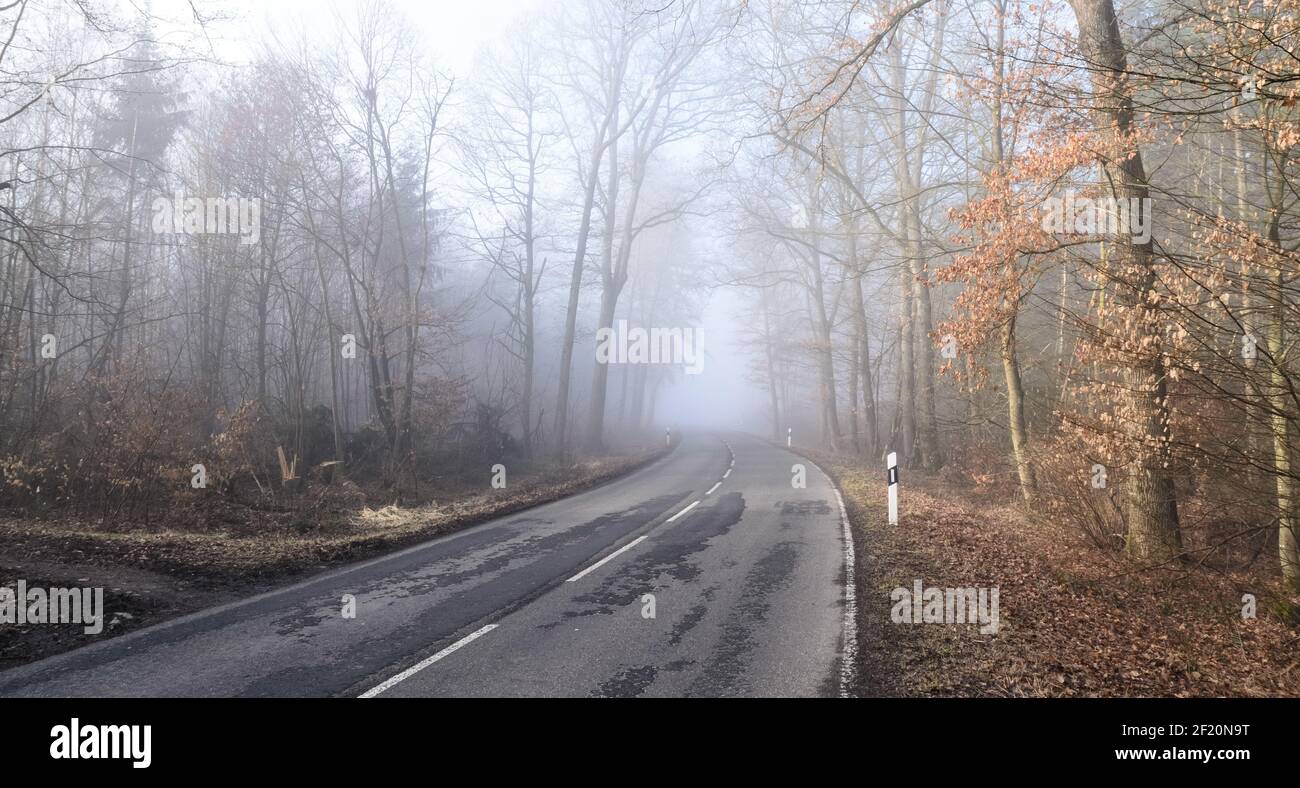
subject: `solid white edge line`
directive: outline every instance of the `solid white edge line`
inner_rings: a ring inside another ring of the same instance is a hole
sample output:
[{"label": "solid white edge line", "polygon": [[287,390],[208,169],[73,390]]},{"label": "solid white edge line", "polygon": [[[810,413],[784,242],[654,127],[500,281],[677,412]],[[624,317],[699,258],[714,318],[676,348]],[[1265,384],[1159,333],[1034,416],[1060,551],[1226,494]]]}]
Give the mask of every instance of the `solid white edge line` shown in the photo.
[{"label": "solid white edge line", "polygon": [[447,656],[494,629],[499,625],[489,624],[470,634],[413,666],[390,678],[359,696],[361,698],[370,698],[379,695],[397,684]]},{"label": "solid white edge line", "polygon": [[844,543],[844,557],[846,573],[844,614],[842,628],[844,643],[840,676],[840,697],[849,697],[856,669],[856,653],[857,649],[856,628],[855,554],[851,527],[842,495],[836,485],[835,493],[841,512],[841,519]]},{"label": "solid white edge line", "polygon": [[569,578],[566,582],[575,582],[614,558],[624,552],[630,549],[648,537],[649,533],[636,539],[619,549],[577,574]]},{"label": "solid white edge line", "polygon": [[730,468],[724,473],[723,477],[724,479],[728,477],[729,477],[730,473],[731,473],[731,469]]},{"label": "solid white edge line", "polygon": [[706,493],[706,495],[712,494],[721,484],[721,481],[719,481],[709,489]]},{"label": "solid white edge line", "polygon": [[697,500],[680,511],[676,514],[669,518],[666,522],[672,522],[681,517],[699,505],[700,501]]}]

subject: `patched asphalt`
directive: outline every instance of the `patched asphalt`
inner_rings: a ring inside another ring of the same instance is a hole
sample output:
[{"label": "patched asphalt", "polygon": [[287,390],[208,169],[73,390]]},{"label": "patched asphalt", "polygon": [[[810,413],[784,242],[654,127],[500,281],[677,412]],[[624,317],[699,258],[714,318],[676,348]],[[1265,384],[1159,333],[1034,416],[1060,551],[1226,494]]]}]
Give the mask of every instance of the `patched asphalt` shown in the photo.
[{"label": "patched asphalt", "polygon": [[[360,694],[493,622],[496,628],[387,689],[381,696],[636,696],[833,695],[841,651],[843,545],[834,489],[822,473],[796,456],[750,436],[689,435],[664,459],[604,486],[240,602],[207,610],[0,674],[0,696],[344,696]],[[807,489],[792,489],[792,463],[808,465]],[[574,582],[567,580],[641,537],[634,545]],[[356,618],[341,616],[343,595],[356,597]],[[697,499],[701,504],[671,522],[667,520]],[[646,618],[648,595],[654,595],[654,618]],[[734,450],[734,471],[723,479]]]}]

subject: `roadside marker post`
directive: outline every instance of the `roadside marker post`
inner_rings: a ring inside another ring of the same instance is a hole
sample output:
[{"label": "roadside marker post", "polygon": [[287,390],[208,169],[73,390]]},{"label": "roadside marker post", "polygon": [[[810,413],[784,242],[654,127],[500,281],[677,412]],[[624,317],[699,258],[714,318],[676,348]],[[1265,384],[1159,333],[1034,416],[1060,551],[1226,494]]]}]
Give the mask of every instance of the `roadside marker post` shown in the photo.
[{"label": "roadside marker post", "polygon": [[665,428],[666,441],[666,445],[671,447],[671,428]]},{"label": "roadside marker post", "polygon": [[788,448],[792,446],[792,428],[788,426],[787,431],[787,446]]},{"label": "roadside marker post", "polygon": [[897,456],[895,452],[890,452],[887,458],[887,479],[888,501],[888,521],[890,525],[898,525],[898,478]]}]

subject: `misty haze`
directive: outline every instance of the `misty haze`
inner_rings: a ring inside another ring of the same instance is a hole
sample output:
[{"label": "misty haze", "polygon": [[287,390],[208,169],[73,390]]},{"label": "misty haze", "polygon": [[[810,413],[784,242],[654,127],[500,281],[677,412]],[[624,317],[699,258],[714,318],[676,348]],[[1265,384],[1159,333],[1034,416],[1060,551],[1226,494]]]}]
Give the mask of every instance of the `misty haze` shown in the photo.
[{"label": "misty haze", "polygon": [[[1297,697],[1300,612],[1300,367],[1294,353],[1300,325],[1300,2],[1249,0],[802,0],[285,0],[15,0],[0,5],[0,696],[29,697],[973,697]],[[65,756],[72,759],[79,723],[61,719]]]}]

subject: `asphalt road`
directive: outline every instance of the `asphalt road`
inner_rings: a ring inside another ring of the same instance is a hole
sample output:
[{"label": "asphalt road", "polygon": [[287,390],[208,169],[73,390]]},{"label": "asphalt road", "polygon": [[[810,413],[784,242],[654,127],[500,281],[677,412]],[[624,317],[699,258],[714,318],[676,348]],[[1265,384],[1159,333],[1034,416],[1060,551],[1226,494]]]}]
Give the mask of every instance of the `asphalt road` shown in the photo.
[{"label": "asphalt road", "polygon": [[[852,662],[851,591],[846,600],[846,548],[841,506],[832,483],[811,463],[751,436],[688,435],[670,455],[608,485],[246,600],[194,614],[0,674],[0,696],[364,696],[813,696],[840,694]],[[793,488],[792,464],[806,465],[806,489]],[[356,600],[356,618],[343,618],[342,599],[350,593]]]}]

